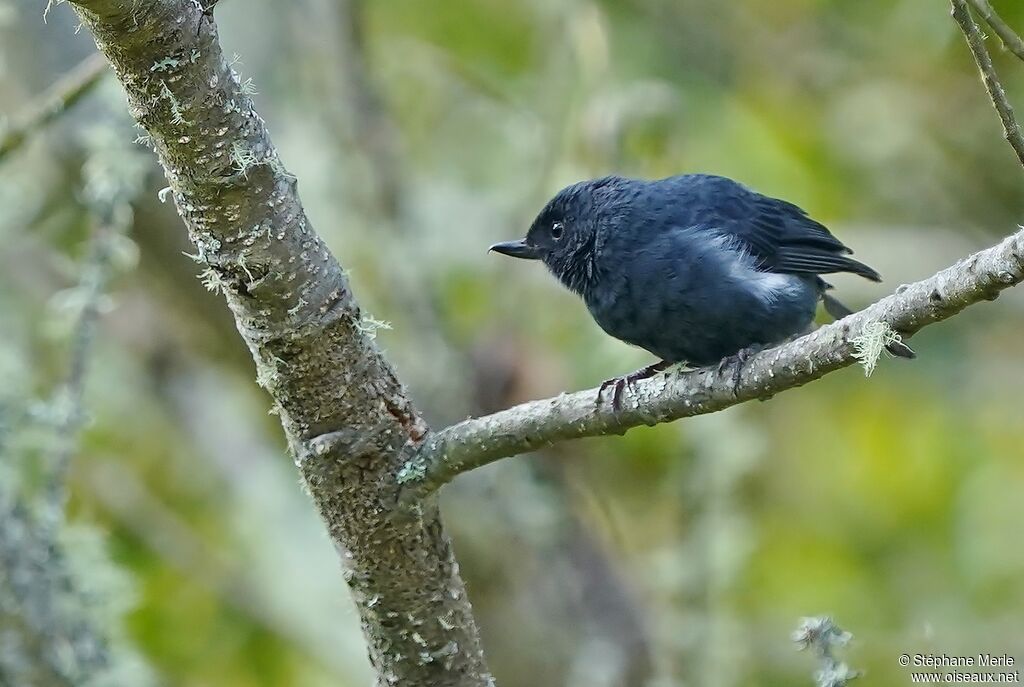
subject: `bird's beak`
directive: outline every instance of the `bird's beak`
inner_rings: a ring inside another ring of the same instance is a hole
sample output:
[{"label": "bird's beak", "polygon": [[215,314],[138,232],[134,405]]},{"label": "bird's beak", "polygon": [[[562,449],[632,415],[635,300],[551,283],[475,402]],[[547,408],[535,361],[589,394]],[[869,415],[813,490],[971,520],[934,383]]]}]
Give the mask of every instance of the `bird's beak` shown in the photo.
[{"label": "bird's beak", "polygon": [[505,255],[522,259],[537,260],[543,257],[542,251],[539,247],[533,246],[527,243],[526,238],[517,240],[499,243],[492,245],[489,250]]}]

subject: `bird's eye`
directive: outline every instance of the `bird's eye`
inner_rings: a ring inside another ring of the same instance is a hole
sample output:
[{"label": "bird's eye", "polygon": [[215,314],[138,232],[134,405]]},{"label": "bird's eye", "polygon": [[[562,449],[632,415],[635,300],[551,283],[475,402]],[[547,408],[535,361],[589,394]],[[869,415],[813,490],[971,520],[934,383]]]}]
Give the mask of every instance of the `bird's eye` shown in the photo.
[{"label": "bird's eye", "polygon": [[552,225],[550,233],[553,239],[558,240],[563,236],[564,226],[562,222],[556,222]]}]

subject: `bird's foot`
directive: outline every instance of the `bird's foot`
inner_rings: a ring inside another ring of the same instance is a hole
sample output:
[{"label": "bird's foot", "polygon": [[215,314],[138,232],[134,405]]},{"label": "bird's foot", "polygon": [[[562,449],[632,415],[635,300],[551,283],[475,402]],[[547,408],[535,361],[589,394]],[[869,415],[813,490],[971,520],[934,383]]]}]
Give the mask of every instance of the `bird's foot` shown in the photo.
[{"label": "bird's foot", "polygon": [[613,410],[617,411],[621,410],[621,401],[625,387],[632,389],[636,382],[653,376],[669,367],[671,363],[664,361],[650,365],[627,375],[606,380],[600,385],[596,400],[599,405],[603,392],[610,387],[614,388],[612,403]]},{"label": "bird's foot", "polygon": [[732,368],[731,375],[732,391],[734,396],[738,394],[742,371],[745,364],[751,357],[765,349],[763,345],[755,344],[740,350],[734,354],[727,356],[721,360],[717,366],[716,371],[719,376],[724,376],[726,370],[731,367]]}]

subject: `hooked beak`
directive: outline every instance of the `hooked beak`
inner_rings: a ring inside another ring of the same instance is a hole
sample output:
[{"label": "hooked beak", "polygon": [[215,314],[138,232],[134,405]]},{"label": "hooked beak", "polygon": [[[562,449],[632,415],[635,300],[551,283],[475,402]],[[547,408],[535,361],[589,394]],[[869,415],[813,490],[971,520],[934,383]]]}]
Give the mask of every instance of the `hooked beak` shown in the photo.
[{"label": "hooked beak", "polygon": [[539,247],[533,246],[527,243],[526,238],[517,240],[499,243],[492,245],[489,250],[505,255],[522,259],[537,260],[543,258],[543,252]]}]

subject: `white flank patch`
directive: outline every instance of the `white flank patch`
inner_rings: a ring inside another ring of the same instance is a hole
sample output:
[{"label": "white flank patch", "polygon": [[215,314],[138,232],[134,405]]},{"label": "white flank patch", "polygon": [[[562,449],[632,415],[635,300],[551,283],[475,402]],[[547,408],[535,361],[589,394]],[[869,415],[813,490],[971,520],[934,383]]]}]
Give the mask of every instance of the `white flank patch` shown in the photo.
[{"label": "white flank patch", "polygon": [[739,239],[726,235],[720,235],[713,240],[722,248],[730,252],[734,258],[727,263],[729,276],[748,285],[763,301],[769,304],[773,304],[778,301],[781,293],[792,289],[796,278],[792,275],[761,271],[757,269],[756,261],[747,249],[740,243]]}]

